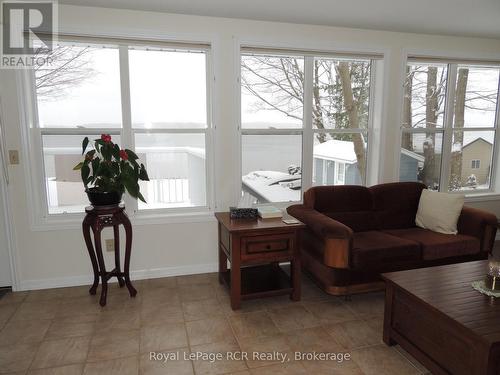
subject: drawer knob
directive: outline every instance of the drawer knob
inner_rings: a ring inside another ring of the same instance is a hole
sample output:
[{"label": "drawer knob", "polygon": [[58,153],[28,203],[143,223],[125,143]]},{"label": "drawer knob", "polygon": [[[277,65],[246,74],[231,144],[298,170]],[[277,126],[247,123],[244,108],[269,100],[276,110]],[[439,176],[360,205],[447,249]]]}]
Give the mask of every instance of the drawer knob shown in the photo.
[{"label": "drawer knob", "polygon": [[268,243],[268,245],[266,245],[266,249],[269,250],[271,249],[271,247]]}]

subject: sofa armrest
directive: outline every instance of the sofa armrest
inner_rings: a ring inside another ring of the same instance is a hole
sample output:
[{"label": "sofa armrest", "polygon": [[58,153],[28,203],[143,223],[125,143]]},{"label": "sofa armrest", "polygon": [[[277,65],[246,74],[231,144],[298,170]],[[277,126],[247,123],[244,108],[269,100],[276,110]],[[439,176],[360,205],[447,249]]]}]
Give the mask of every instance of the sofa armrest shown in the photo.
[{"label": "sofa armrest", "polygon": [[473,236],[477,238],[481,241],[481,250],[491,252],[494,244],[497,227],[497,219],[495,215],[487,211],[470,207],[464,206],[461,212],[457,225],[458,233]]},{"label": "sofa armrest", "polygon": [[302,205],[294,205],[287,208],[287,212],[308,226],[315,234],[323,239],[332,238],[344,238],[349,239],[353,233],[352,229],[345,225],[311,208],[306,207]]},{"label": "sofa armrest", "polygon": [[[349,263],[353,232],[351,228],[311,208],[301,205],[294,205],[287,208],[288,213],[301,221],[306,225],[313,235],[319,238],[322,247],[321,251],[323,258],[323,263],[329,267],[340,268],[349,268]],[[302,242],[302,248],[315,247],[314,242],[310,243],[306,240]]]}]

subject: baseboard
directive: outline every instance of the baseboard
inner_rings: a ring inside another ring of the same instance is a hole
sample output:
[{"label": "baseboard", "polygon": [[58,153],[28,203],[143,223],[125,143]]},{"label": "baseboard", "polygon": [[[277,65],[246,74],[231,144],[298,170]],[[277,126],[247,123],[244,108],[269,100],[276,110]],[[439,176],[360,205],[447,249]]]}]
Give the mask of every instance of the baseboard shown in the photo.
[{"label": "baseboard", "polygon": [[[192,265],[184,266],[161,268],[145,270],[130,271],[131,280],[139,280],[175,276],[205,273],[217,271],[218,267],[217,263],[210,263],[208,264]],[[93,282],[93,275],[82,275],[78,276],[56,278],[52,278],[33,280],[28,280],[20,281],[18,288],[14,291],[22,291],[55,288],[89,285]],[[109,282],[116,282],[116,278],[112,278]]]}]

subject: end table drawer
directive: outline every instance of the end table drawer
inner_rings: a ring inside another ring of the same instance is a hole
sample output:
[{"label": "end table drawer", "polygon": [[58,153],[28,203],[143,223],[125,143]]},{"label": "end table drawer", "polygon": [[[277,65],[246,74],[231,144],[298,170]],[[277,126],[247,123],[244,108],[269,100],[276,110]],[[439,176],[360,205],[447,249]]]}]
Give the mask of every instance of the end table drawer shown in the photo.
[{"label": "end table drawer", "polygon": [[251,236],[242,238],[242,253],[250,255],[262,253],[286,253],[290,252],[293,248],[294,235],[286,233],[284,234],[267,235]]}]

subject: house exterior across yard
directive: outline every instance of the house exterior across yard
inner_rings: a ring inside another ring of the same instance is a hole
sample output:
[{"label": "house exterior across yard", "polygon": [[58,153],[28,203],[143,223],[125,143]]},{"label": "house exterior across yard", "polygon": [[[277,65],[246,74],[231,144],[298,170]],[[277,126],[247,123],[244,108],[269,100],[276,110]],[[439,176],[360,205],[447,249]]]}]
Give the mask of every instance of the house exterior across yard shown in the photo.
[{"label": "house exterior across yard", "polygon": [[478,138],[463,146],[462,151],[462,170],[461,174],[462,180],[462,184],[465,186],[470,175],[475,175],[477,185],[483,185],[488,183],[489,173],[490,175],[492,149],[493,144],[482,138]]}]

